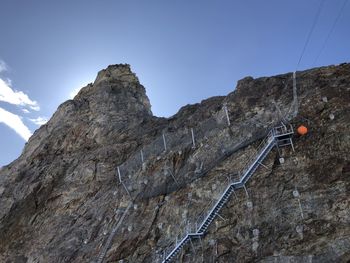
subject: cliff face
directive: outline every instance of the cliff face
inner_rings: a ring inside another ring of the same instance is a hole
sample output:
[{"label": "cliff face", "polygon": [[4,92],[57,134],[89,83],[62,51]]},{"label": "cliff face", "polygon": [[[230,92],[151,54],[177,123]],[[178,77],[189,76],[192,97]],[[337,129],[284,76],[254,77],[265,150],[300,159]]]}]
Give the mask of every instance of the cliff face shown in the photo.
[{"label": "cliff face", "polygon": [[[194,227],[199,216],[209,209],[231,179],[237,177],[246,160],[255,154],[255,150],[270,128],[277,124],[293,110],[292,74],[255,79],[245,78],[239,82],[235,91],[224,97],[214,97],[197,104],[183,107],[177,114],[168,119],[154,117],[145,90],[128,65],[113,65],[99,72],[95,82],[83,88],[75,98],[62,104],[49,122],[38,129],[30,139],[20,157],[0,171],[0,262],[117,262],[156,262],[181,232]],[[299,106],[298,115],[290,121],[296,127],[302,123],[310,129],[306,136],[293,136],[295,152],[290,147],[272,151],[247,184],[247,193],[242,190],[236,192],[212,224],[204,237],[183,248],[176,261],[187,262],[348,262],[350,258],[350,132],[350,63],[297,72],[297,86]],[[229,123],[225,112],[225,106],[229,117]],[[278,162],[281,156],[285,162]]]}]

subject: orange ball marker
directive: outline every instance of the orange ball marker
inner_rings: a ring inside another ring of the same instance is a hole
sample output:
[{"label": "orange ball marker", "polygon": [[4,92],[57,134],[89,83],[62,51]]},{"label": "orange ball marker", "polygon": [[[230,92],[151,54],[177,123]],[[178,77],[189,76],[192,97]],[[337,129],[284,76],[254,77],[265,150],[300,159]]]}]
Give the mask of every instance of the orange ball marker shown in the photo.
[{"label": "orange ball marker", "polygon": [[306,127],[302,125],[300,126],[299,126],[297,130],[298,134],[303,135],[307,134],[308,130],[307,127]]}]

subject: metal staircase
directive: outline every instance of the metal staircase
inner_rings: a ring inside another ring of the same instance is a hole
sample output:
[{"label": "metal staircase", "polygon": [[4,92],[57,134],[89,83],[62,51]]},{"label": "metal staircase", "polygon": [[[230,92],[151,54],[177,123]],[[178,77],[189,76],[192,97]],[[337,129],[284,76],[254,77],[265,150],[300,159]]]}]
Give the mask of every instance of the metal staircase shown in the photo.
[{"label": "metal staircase", "polygon": [[223,206],[227,203],[232,193],[237,189],[244,187],[247,182],[258,168],[274,146],[280,147],[290,145],[294,149],[291,137],[293,133],[293,128],[291,125],[287,126],[283,124],[281,126],[273,128],[268,134],[266,138],[262,141],[257,150],[257,154],[248,160],[244,167],[239,173],[241,176],[239,180],[229,184],[221,196],[209,212],[203,219],[199,218],[198,222],[201,222],[193,233],[187,233],[185,237],[180,242],[176,242],[175,247],[163,258],[162,263],[171,262],[185,245],[194,238],[199,238],[204,235],[210,225],[214,220]]},{"label": "metal staircase", "polygon": [[195,238],[199,238],[205,233],[198,232],[200,233],[196,232],[198,233],[190,233],[185,236],[177,245],[169,254],[163,262],[169,262],[176,257],[176,256],[185,245],[190,241]]}]

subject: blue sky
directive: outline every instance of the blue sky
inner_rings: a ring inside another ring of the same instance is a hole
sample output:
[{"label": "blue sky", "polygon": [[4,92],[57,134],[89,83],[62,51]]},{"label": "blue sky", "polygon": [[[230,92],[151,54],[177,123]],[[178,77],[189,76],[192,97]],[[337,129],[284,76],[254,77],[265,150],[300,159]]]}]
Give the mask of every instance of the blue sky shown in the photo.
[{"label": "blue sky", "polygon": [[350,61],[350,3],[346,4],[332,33],[317,61],[315,60],[345,0],[306,0],[283,1],[278,0],[214,1],[194,0],[160,1],[77,0],[43,1],[1,0],[0,10],[0,167],[19,157],[28,136],[52,115],[59,105],[70,97],[73,91],[94,80],[98,71],[110,64],[129,63],[146,89],[152,105],[153,113],[158,116],[172,116],[182,106],[216,95],[224,95],[234,90],[237,80],[249,75],[254,77],[267,76],[294,71],[320,2],[324,1],[320,16],[298,69]]}]

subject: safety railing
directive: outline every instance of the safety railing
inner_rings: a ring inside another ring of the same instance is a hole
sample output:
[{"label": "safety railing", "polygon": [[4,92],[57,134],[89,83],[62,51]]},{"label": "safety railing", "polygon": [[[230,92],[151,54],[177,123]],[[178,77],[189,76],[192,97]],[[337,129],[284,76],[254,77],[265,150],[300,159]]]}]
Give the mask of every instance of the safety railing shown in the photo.
[{"label": "safety railing", "polygon": [[267,155],[273,147],[278,139],[279,136],[290,136],[293,132],[293,127],[284,125],[273,128],[257,147],[252,157],[248,158],[239,173],[242,176],[234,178],[228,177],[227,183],[222,184],[220,190],[225,189],[221,193],[220,198],[211,200],[211,202],[207,205],[208,209],[203,209],[203,210],[196,219],[194,224],[187,226],[185,233],[181,236],[179,244],[177,240],[164,250],[161,262],[165,263],[170,261],[178,252],[186,241],[194,235],[203,235],[203,233],[218,214],[222,207],[228,200],[230,196],[234,191],[234,185],[242,181],[242,177],[248,176],[250,173],[254,173],[260,163]]},{"label": "safety railing", "polygon": [[[231,124],[229,118],[229,113],[225,105],[220,111],[198,125],[191,128],[178,129],[171,131],[165,131],[154,140],[137,151],[132,155],[122,164],[116,168],[116,176],[118,181],[123,187],[132,199],[147,185],[148,179],[142,176],[142,171],[147,168],[147,164],[161,159],[170,152],[182,151],[183,149],[190,148],[194,150],[205,147],[215,154],[217,158],[203,154],[200,156],[204,165],[203,170],[207,169],[215,165],[215,162],[222,157],[225,157],[227,151],[234,147],[240,141],[235,138],[239,134],[244,134],[244,136],[251,136],[251,132],[257,125],[255,121],[251,120],[238,124]],[[219,184],[215,192],[219,193],[223,191],[227,185],[226,183]],[[266,118],[265,123],[274,124],[275,120]],[[225,143],[220,142],[217,138],[225,138],[230,137]],[[187,235],[187,231],[181,235],[179,235],[178,240]],[[190,226],[196,229],[196,222]],[[241,170],[238,174],[242,175],[245,170]],[[248,165],[251,160],[247,160],[246,165]],[[239,179],[236,175],[235,182]],[[232,178],[227,179],[232,182]]]},{"label": "safety railing", "polygon": [[[147,168],[148,163],[153,163],[161,159],[171,152],[180,152],[185,149],[191,149],[195,151],[200,148],[206,147],[209,150],[219,159],[225,156],[226,152],[235,146],[240,141],[236,138],[243,139],[232,134],[232,129],[240,133],[247,135],[252,131],[255,125],[248,122],[244,124],[227,126],[224,122],[217,122],[214,127],[217,117],[202,122],[199,126],[192,128],[188,128],[171,132],[164,132],[151,143],[138,150],[132,155],[122,164],[117,167],[116,174],[118,181],[127,191],[131,195],[136,195],[135,191],[140,189],[140,185],[147,185],[147,178],[141,176],[142,170]],[[211,165],[209,164],[215,159],[203,152],[199,159],[199,154],[197,150],[197,157],[203,164],[203,169]],[[230,138],[223,142],[219,142],[219,137]],[[205,129],[211,128],[210,131]]]},{"label": "safety railing", "polygon": [[[217,112],[211,117],[196,126],[183,129],[175,129],[175,132],[165,131],[153,141],[145,146],[127,159],[124,163],[118,166],[116,170],[116,176],[119,183],[123,186],[132,200],[135,191],[143,188],[138,186],[141,184],[147,185],[147,179],[141,177],[139,172],[146,168],[148,162],[155,158],[159,159],[170,151],[180,151],[185,148],[190,147],[196,149],[218,138],[217,134],[223,131],[229,127],[231,133],[236,131],[240,134],[244,134],[248,137],[253,127],[262,129],[267,126],[271,127],[282,120],[276,120],[272,115],[265,115],[258,118],[254,117],[243,123],[237,124],[231,122],[228,109],[227,104],[224,104],[221,110]],[[282,125],[274,128],[257,149],[257,154],[271,137],[274,137],[284,133],[292,134],[293,130],[291,126]],[[255,159],[253,157],[247,159],[241,170],[233,177],[230,175],[227,176],[228,182],[236,182],[240,181],[249,168],[249,164]],[[212,145],[211,147],[224,150],[225,151],[235,146],[238,141],[231,140],[232,143],[228,145]],[[203,211],[197,218],[197,220],[193,227],[197,230],[199,223],[203,221],[207,215],[205,211],[210,209]],[[225,190],[230,183],[223,183],[216,189],[219,193]],[[209,208],[216,203],[218,199],[213,199],[208,205]],[[185,231],[186,233],[179,235],[178,239],[185,238],[189,231]],[[167,249],[170,251],[162,251],[163,259],[167,252],[171,251],[171,247]],[[204,167],[208,166],[207,170],[212,168],[213,164],[205,164]],[[219,158],[214,158],[214,162],[221,159],[219,155]],[[221,157],[226,156],[224,151]],[[158,259],[162,257],[155,256]],[[201,157],[205,160],[205,156]],[[175,240],[175,247],[177,242]]]},{"label": "safety railing", "polygon": [[272,140],[274,140],[273,134],[271,130],[268,134],[255,149],[253,147],[255,154],[250,155],[250,156],[243,165],[241,170],[239,171],[240,179],[243,177],[250,167],[252,163],[266,146]]}]

